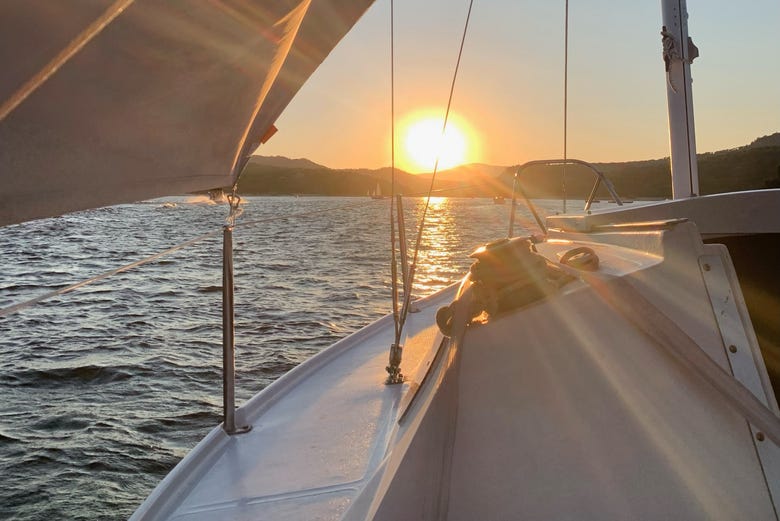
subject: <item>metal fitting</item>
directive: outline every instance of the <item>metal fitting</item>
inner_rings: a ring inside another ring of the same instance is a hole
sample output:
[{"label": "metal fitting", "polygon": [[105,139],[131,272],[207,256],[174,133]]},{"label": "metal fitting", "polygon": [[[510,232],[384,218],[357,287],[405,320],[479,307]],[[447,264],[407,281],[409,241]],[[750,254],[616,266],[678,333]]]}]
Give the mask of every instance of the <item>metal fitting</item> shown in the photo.
[{"label": "metal fitting", "polygon": [[386,384],[390,385],[402,383],[404,381],[404,377],[401,372],[400,365],[402,358],[402,354],[403,346],[399,344],[393,343],[390,349],[389,364],[386,368],[389,376],[386,380]]}]

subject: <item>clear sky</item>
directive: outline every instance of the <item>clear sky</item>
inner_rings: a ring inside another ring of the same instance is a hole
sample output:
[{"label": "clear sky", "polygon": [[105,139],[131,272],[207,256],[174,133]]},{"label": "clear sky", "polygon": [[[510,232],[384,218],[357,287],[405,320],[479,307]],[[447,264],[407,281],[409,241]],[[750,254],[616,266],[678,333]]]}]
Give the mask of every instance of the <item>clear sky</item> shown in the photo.
[{"label": "clear sky", "polygon": [[[454,123],[466,137],[465,161],[507,165],[535,159],[563,156],[563,100],[564,0],[475,0],[453,103]],[[665,82],[660,39],[661,13],[659,0],[569,0],[569,156],[592,161],[619,161],[656,158],[668,156]],[[307,158],[333,168],[378,167],[390,165],[389,0],[378,0],[313,75],[276,123],[279,132],[255,153]],[[714,151],[746,144],[756,137],[780,131],[780,0],[688,0],[689,32],[701,52],[692,69],[698,152]],[[404,145],[408,123],[418,121],[422,113],[443,115],[469,1],[465,0],[395,0],[397,165],[415,170]]]}]

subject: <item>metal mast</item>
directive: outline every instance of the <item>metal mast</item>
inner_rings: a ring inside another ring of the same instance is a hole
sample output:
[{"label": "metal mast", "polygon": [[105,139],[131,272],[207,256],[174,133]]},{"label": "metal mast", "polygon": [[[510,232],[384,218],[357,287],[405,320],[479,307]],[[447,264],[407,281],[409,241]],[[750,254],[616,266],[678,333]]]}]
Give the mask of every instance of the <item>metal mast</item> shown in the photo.
[{"label": "metal mast", "polygon": [[673,199],[682,199],[700,195],[697,164],[690,64],[698,55],[698,50],[688,35],[686,0],[661,0],[663,25],[661,30],[666,76],[671,159],[672,193]]}]

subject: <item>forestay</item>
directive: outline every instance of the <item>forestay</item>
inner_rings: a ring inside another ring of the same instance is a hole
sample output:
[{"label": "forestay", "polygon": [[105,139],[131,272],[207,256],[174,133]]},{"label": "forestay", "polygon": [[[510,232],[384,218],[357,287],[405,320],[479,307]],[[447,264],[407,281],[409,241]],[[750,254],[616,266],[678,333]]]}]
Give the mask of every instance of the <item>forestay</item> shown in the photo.
[{"label": "forestay", "polygon": [[231,186],[250,152],[273,128],[273,123],[298,90],[373,0],[224,0],[220,2],[121,0],[96,0],[76,4],[33,0],[22,2],[3,2],[0,6],[0,60],[4,68],[0,80],[0,226],[77,210],[167,195]]}]

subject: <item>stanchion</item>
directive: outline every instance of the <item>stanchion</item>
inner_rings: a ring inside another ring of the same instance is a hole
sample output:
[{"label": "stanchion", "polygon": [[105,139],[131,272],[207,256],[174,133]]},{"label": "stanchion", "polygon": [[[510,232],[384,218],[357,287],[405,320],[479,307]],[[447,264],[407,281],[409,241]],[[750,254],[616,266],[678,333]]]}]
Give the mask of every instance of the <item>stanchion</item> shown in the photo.
[{"label": "stanchion", "polygon": [[235,359],[234,336],[234,286],[232,246],[232,238],[233,226],[225,225],[223,229],[223,282],[222,286],[223,304],[223,402],[224,416],[223,429],[229,435],[244,433],[250,430],[252,426],[236,426],[235,407]]}]

